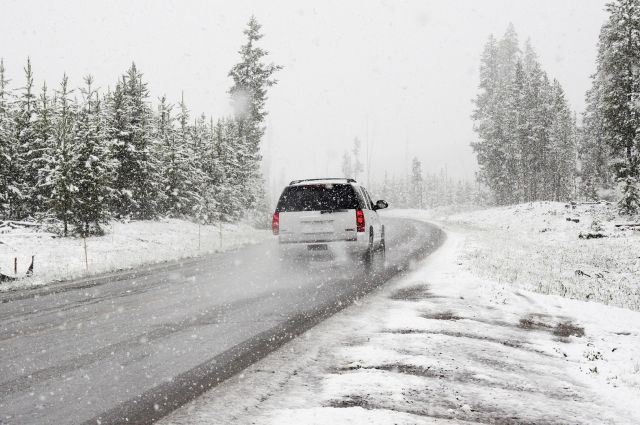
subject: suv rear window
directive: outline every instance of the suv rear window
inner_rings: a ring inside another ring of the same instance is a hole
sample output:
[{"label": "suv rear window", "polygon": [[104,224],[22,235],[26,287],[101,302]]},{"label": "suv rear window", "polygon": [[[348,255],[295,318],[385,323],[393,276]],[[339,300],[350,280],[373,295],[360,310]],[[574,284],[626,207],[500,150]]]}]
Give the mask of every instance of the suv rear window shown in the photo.
[{"label": "suv rear window", "polygon": [[280,212],[311,211],[340,210],[345,209],[356,209],[361,208],[361,203],[354,189],[351,185],[343,184],[324,184],[320,185],[312,185],[290,186],[284,190],[279,200],[276,210]]}]

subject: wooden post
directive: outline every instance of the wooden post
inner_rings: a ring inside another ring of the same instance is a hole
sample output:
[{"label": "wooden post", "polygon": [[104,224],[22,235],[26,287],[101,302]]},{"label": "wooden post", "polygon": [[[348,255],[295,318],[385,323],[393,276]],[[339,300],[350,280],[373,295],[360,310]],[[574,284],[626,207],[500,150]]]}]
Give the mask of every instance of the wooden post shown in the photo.
[{"label": "wooden post", "polygon": [[221,250],[223,246],[222,236],[223,238],[222,225],[222,215],[220,212],[219,223],[219,246]]},{"label": "wooden post", "polygon": [[87,245],[86,242],[86,237],[83,237],[84,256],[85,258],[85,270],[88,272],[89,269],[88,264]]},{"label": "wooden post", "polygon": [[17,275],[17,257],[14,257],[14,275],[18,276]]},{"label": "wooden post", "polygon": [[30,277],[33,275],[34,271],[34,261],[35,255],[32,255],[31,258],[31,263],[26,273],[27,278],[28,277]]}]

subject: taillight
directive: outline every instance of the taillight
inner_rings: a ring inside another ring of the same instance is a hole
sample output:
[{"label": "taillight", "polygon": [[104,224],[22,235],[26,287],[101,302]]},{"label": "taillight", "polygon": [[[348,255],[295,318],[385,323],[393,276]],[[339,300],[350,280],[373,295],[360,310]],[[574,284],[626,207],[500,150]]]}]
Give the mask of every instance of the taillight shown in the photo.
[{"label": "taillight", "polygon": [[274,235],[278,235],[279,233],[279,212],[276,211],[273,215],[272,220],[272,230]]},{"label": "taillight", "polygon": [[365,218],[363,210],[359,209],[357,210],[356,211],[356,224],[357,232],[365,232]]}]

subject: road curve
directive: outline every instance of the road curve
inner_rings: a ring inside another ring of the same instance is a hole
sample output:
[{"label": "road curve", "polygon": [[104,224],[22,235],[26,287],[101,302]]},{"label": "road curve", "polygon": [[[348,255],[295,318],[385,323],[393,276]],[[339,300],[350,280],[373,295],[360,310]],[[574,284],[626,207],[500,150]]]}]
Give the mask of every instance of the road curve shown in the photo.
[{"label": "road curve", "polygon": [[221,382],[383,283],[415,260],[427,255],[440,245],[445,235],[436,227],[413,220],[385,218],[387,242],[387,269],[376,277],[364,278],[360,268],[320,261],[286,270],[278,264],[275,240],[171,267],[162,267],[135,274],[125,274],[62,286],[57,289],[0,296],[0,424],[151,423]]}]

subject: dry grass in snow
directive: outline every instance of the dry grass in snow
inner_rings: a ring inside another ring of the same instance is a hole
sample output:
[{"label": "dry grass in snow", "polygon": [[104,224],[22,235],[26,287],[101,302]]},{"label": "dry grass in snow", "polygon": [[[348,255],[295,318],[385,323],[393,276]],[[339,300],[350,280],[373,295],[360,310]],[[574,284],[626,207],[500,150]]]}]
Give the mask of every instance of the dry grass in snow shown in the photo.
[{"label": "dry grass in snow", "polygon": [[614,206],[602,204],[582,205],[570,205],[554,202],[537,202],[529,204],[490,209],[458,214],[437,220],[463,232],[469,237],[463,260],[474,271],[485,277],[520,288],[546,294],[553,294],[576,299],[595,301],[610,305],[640,310],[640,227],[623,226],[630,223],[640,223],[640,218],[618,217]]}]

